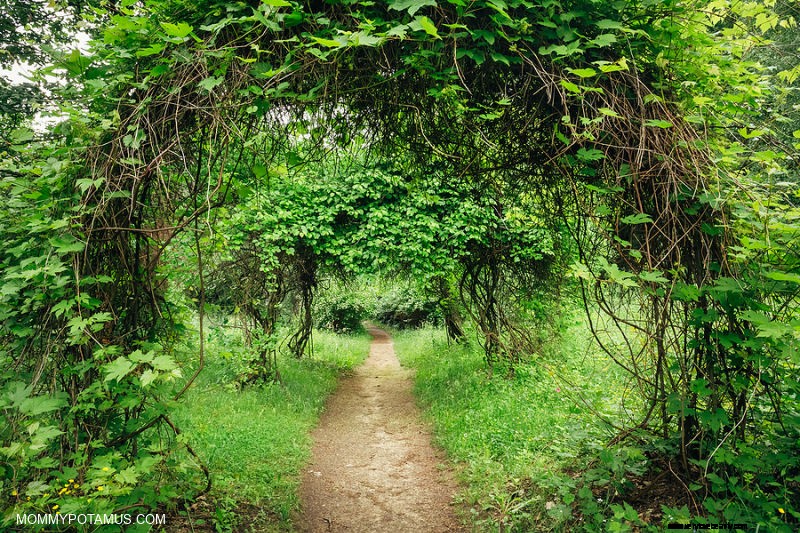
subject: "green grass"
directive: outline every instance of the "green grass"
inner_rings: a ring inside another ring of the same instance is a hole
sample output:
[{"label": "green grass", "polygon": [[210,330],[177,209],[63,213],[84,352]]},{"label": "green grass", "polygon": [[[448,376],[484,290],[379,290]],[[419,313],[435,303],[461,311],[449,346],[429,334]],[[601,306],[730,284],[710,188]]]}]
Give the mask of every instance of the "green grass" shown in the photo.
[{"label": "green grass", "polygon": [[335,388],[339,375],[360,364],[368,354],[370,338],[366,336],[341,336],[326,332],[315,332],[313,357],[300,360],[285,357],[278,360],[282,383],[238,390],[232,385],[237,366],[236,359],[242,352],[237,337],[217,328],[209,337],[208,356],[205,368],[173,417],[197,453],[206,463],[213,476],[212,500],[214,509],[211,520],[219,528],[225,531],[225,523],[235,521],[246,507],[248,516],[239,520],[248,524],[252,531],[286,531],[290,529],[290,515],[297,505],[297,490],[301,469],[310,457],[310,431],[317,422],[327,397]]},{"label": "green grass", "polygon": [[403,364],[416,370],[415,391],[434,427],[434,439],[458,466],[464,488],[459,497],[473,515],[467,519],[480,531],[528,531],[554,528],[567,517],[570,508],[562,503],[557,493],[569,479],[562,471],[588,448],[598,447],[610,434],[598,421],[597,414],[613,418],[621,416],[617,406],[625,388],[622,374],[590,345],[585,327],[576,321],[555,345],[549,347],[546,355],[518,367],[511,379],[501,371],[490,374],[476,341],[464,346],[447,344],[444,332],[434,329],[398,332],[394,340],[397,354]]}]

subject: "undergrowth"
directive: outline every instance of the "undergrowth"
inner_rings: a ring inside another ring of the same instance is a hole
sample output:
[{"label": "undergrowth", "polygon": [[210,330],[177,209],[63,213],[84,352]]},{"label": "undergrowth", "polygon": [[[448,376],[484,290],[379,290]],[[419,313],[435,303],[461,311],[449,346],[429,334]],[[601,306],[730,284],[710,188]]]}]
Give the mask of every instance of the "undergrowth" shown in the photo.
[{"label": "undergrowth", "polygon": [[430,328],[396,333],[394,344],[402,364],[416,370],[415,391],[434,427],[434,439],[458,466],[463,488],[458,498],[471,515],[468,519],[479,531],[507,531],[564,530],[572,516],[570,495],[575,484],[569,471],[591,450],[596,450],[614,434],[604,420],[613,422],[626,414],[619,407],[619,400],[627,394],[625,381],[619,370],[592,348],[582,323],[576,320],[566,327],[557,346],[546,346],[543,353],[516,367],[512,378],[502,371],[488,372],[480,346],[475,342],[448,345],[444,330]]},{"label": "undergrowth", "polygon": [[286,531],[291,529],[291,514],[298,506],[297,494],[300,470],[310,456],[311,443],[309,432],[316,423],[327,397],[335,388],[338,376],[360,364],[368,356],[370,338],[366,335],[345,336],[323,331],[314,332],[314,357],[299,359],[283,355],[278,360],[282,382],[240,389],[235,384],[237,365],[245,350],[238,335],[221,327],[212,327],[209,333],[205,366],[197,381],[176,411],[175,418],[184,435],[212,472],[213,489],[205,499],[184,510],[176,520],[187,531]]}]

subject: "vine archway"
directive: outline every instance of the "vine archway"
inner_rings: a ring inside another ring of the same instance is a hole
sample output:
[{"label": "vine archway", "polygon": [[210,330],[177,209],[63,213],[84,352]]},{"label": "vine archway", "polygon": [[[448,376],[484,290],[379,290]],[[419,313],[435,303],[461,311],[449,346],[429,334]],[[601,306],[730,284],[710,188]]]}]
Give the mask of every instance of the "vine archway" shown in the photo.
[{"label": "vine archway", "polygon": [[[717,193],[718,177],[704,118],[690,117],[676,68],[697,69],[703,58],[679,57],[671,45],[681,29],[653,26],[668,15],[691,17],[692,3],[579,1],[571,2],[397,0],[387,3],[266,0],[230,3],[212,1],[127,4],[104,18],[102,39],[90,56],[75,53],[62,62],[92,102],[83,125],[63,126],[85,161],[51,171],[71,179],[64,189],[71,232],[58,251],[75,297],[41,300],[31,312],[19,311],[21,355],[12,362],[35,376],[27,394],[62,395],[72,400],[104,398],[104,409],[87,408],[87,416],[63,414],[63,444],[73,453],[101,448],[132,463],[143,460],[138,441],[148,432],[176,431],[165,405],[183,394],[142,386],[142,376],[166,382],[176,363],[159,350],[170,340],[159,267],[173,240],[192,235],[200,294],[204,289],[203,248],[220,210],[232,211],[250,195],[261,195],[272,179],[323,160],[342,167],[351,161],[392,163],[412,177],[434,172],[444,185],[465,188],[492,208],[501,223],[508,199],[523,196],[544,227],[566,236],[564,248],[575,249],[573,270],[588,310],[601,309],[615,326],[626,325],[637,333],[627,352],[607,351],[633,375],[649,405],[643,418],[619,433],[621,439],[638,428],[678,437],[683,476],[689,476],[729,435],[745,436],[751,395],[758,388],[778,402],[779,388],[764,379],[765,368],[757,353],[759,297],[732,298],[725,287],[740,277],[726,250],[733,238]],[[460,286],[485,337],[487,360],[514,358],[527,349],[496,304],[506,282],[499,264],[520,264],[521,275],[537,276],[547,262],[509,260],[505,242],[493,237],[463,249],[467,273]],[[305,328],[293,341],[294,351],[304,352],[316,266],[313,252],[299,267]],[[283,282],[278,268],[250,255],[262,277],[259,288]],[[80,295],[92,291],[90,304]]]},{"label": "vine archway", "polygon": [[[107,270],[107,264],[127,265],[128,289],[117,289],[147,318],[116,323],[120,334],[159,322],[154,269],[166,242],[153,236],[181,230],[219,206],[236,204],[235,184],[256,184],[278,168],[284,171],[347,151],[364,153],[366,158],[396,158],[409,169],[435,166],[445,181],[467,183],[479,197],[492,198],[501,214],[505,196],[523,191],[548,207],[550,224],[568,227],[580,258],[578,272],[587,301],[594,301],[615,320],[632,324],[647,341],[624,362],[649,390],[651,409],[639,425],[686,430],[691,418],[662,409],[671,394],[691,398],[690,384],[704,368],[721,364],[717,352],[678,349],[688,335],[698,334],[685,319],[696,306],[672,297],[677,286],[703,287],[726,273],[724,215],[705,199],[712,168],[701,135],[671,102],[669,76],[649,60],[648,43],[627,37],[649,18],[661,14],[662,7],[601,7],[595,3],[585,12],[558,13],[555,3],[536,15],[524,5],[404,3],[342,6],[323,3],[294,4],[278,1],[228,8],[227,15],[210,19],[200,7],[173,21],[160,20],[159,40],[139,54],[131,98],[119,102],[120,124],[94,152],[95,175],[102,185],[88,189],[84,200],[94,208],[85,228],[89,244],[81,270],[84,276]],[[472,249],[472,275],[462,282],[486,341],[487,360],[510,357],[522,348],[497,301],[502,281],[498,262],[500,241],[490,240],[485,250]],[[648,316],[620,317],[617,299],[636,297]],[[686,374],[666,376],[675,357]],[[123,42],[111,25],[112,45]],[[599,249],[610,258],[604,262],[594,260]],[[182,202],[193,206],[188,211],[173,208]]]}]

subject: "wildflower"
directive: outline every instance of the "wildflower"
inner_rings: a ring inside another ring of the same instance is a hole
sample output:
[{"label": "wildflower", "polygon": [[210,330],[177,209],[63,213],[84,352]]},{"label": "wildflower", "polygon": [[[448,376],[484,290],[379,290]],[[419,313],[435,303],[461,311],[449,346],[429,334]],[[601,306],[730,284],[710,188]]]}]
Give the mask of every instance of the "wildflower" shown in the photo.
[{"label": "wildflower", "polygon": [[778,508],[778,512],[781,514],[785,514],[785,510],[782,508]]},{"label": "wildflower", "polygon": [[75,480],[73,479],[69,479],[68,482],[70,483],[74,483]]},{"label": "wildflower", "polygon": [[104,489],[104,488],[102,485],[97,487],[97,491],[103,491]]},{"label": "wildflower", "polygon": [[58,510],[59,506],[58,504],[55,505],[51,508],[54,510]]},{"label": "wildflower", "polygon": [[109,468],[108,467],[104,467],[103,466],[102,471],[109,471]]}]

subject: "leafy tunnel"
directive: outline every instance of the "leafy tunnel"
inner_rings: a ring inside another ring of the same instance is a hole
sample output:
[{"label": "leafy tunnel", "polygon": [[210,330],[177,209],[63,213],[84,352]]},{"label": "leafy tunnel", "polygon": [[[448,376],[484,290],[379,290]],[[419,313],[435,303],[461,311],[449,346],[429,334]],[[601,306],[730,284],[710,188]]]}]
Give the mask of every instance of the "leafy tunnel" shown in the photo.
[{"label": "leafy tunnel", "polygon": [[[192,380],[176,392],[165,385],[177,366],[169,351],[176,323],[164,298],[168,283],[162,271],[176,241],[190,242],[199,308],[220,284],[268,339],[288,294],[295,296],[298,327],[288,346],[299,358],[310,348],[312,302],[321,272],[401,271],[423,280],[443,308],[451,338],[463,336],[454,300],[459,300],[479,331],[488,366],[510,369],[537,349],[515,317],[513,294],[556,287],[574,278],[600,343],[599,321],[608,319],[629,338],[625,352],[607,351],[631,376],[648,404],[640,420],[617,431],[619,441],[643,431],[675,439],[681,480],[696,477],[728,438],[751,439],[767,430],[751,416],[754,391],[768,399],[761,407],[771,421],[782,419],[781,395],[788,391],[786,330],[770,335],[764,329],[794,298],[790,266],[772,264],[773,280],[790,284],[767,291],[735,255],[744,242],[733,221],[743,219],[722,200],[741,161],[719,162],[736,106],[701,113],[713,95],[754,77],[755,68],[707,69],[723,60],[708,39],[710,28],[727,28],[725,19],[702,20],[694,2],[507,0],[290,1],[159,0],[95,7],[96,38],[90,51],[67,54],[51,69],[66,71],[76,103],[63,105],[72,118],[57,127],[64,143],[42,156],[45,171],[19,174],[47,194],[12,203],[8,216],[32,221],[45,204],[61,234],[6,230],[3,265],[18,281],[4,286],[3,366],[29,378],[17,393],[53,405],[17,409],[2,439],[13,442],[36,416],[49,412],[54,433],[41,436],[43,446],[60,447],[65,463],[84,469],[97,457],[113,456],[129,467],[158,464],[164,479],[173,477],[168,455],[146,445],[154,438],[180,443],[193,453],[170,418],[170,404],[184,395]],[[210,235],[221,230],[230,236],[230,260],[214,269],[204,262]],[[265,342],[250,381],[277,379],[273,346]],[[37,246],[51,246],[58,266],[41,259],[41,278],[26,276]],[[17,479],[34,479],[52,465],[19,461]],[[143,489],[129,497],[130,505],[153,505],[161,496]],[[683,83],[704,71],[702,86]],[[208,490],[205,480],[192,491]]]}]

